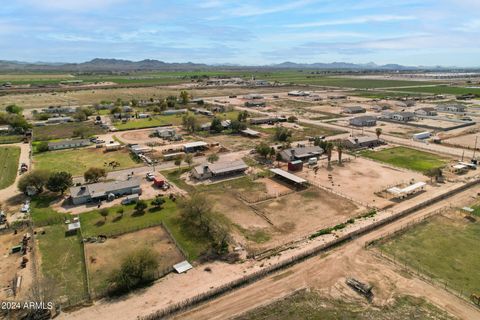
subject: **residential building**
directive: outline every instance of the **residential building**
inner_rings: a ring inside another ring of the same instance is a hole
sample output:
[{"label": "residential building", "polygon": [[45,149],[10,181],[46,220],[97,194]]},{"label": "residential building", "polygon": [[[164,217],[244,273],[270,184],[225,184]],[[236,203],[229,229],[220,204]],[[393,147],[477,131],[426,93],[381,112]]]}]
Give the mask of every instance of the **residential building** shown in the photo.
[{"label": "residential building", "polygon": [[269,124],[273,124],[279,122],[286,122],[287,120],[287,118],[283,117],[262,117],[260,118],[252,118],[249,120],[251,125]]},{"label": "residential building", "polygon": [[161,113],[164,115],[166,115],[183,114],[188,112],[188,110],[186,109],[168,109],[164,111]]},{"label": "residential building", "polygon": [[74,121],[73,118],[69,117],[50,117],[52,118],[48,118],[46,121],[47,124],[56,124],[63,123],[72,122]]},{"label": "residential building", "polygon": [[464,105],[458,104],[440,104],[442,105],[437,105],[436,110],[437,108],[437,111],[449,112],[456,113],[462,113],[466,111],[466,107]]},{"label": "residential building", "polygon": [[350,137],[345,140],[344,141],[345,146],[350,149],[372,148],[380,145],[384,142],[374,136],[358,136],[356,137]]},{"label": "residential building", "polygon": [[310,92],[300,91],[290,91],[289,93],[288,91],[288,96],[309,96],[310,94]]},{"label": "residential building", "polygon": [[204,150],[208,148],[208,144],[206,142],[200,141],[195,141],[197,142],[193,142],[185,143],[183,147],[184,147],[184,152],[187,153],[195,152]]},{"label": "residential building", "polygon": [[205,163],[196,167],[192,169],[191,174],[193,177],[199,180],[203,180],[211,178],[216,178],[240,174],[244,173],[248,168],[248,167],[243,160],[237,160],[235,161],[227,161],[212,163]]},{"label": "residential building", "polygon": [[346,106],[348,107],[344,107],[342,110],[343,113],[353,114],[360,113],[365,113],[366,111],[366,109],[360,106]]},{"label": "residential building", "polygon": [[156,129],[156,133],[158,136],[159,137],[163,139],[169,139],[175,136],[176,135],[176,131],[175,128],[161,127]]},{"label": "residential building", "polygon": [[266,106],[266,102],[264,101],[248,101],[244,103],[244,106],[247,107],[264,107]]},{"label": "residential building", "polygon": [[48,145],[48,149],[51,150],[58,150],[74,148],[85,147],[90,145],[91,144],[90,140],[86,139],[77,139],[73,140],[66,140],[54,142],[49,142]]},{"label": "residential building", "polygon": [[259,94],[247,94],[249,95],[245,95],[244,98],[250,100],[260,99],[264,99],[264,96],[263,96]]},{"label": "residential building", "polygon": [[253,137],[258,137],[260,136],[260,132],[247,128],[247,129],[241,131],[241,135],[242,134],[246,136]]},{"label": "residential building", "polygon": [[395,121],[404,122],[413,121],[415,118],[415,114],[412,112],[406,112],[400,111],[402,112],[385,112],[382,114],[382,118],[391,120]]},{"label": "residential building", "polygon": [[72,187],[70,189],[70,196],[74,205],[81,205],[90,202],[106,200],[112,200],[120,196],[136,194],[141,194],[141,178],[135,177],[128,180],[120,181],[102,182]]},{"label": "residential building", "polygon": [[13,130],[12,126],[8,125],[0,125],[0,133],[8,133],[12,131]]},{"label": "residential building", "polygon": [[435,108],[431,107],[425,107],[417,109],[416,109],[414,113],[419,116],[436,116],[437,114]]},{"label": "residential building", "polygon": [[367,126],[375,126],[376,124],[376,117],[372,116],[358,116],[360,117],[356,117],[349,120],[350,125],[362,127]]},{"label": "residential building", "polygon": [[324,153],[324,151],[321,147],[317,146],[301,146],[297,147],[285,149],[280,152],[280,155],[283,161],[289,162],[297,160],[306,161],[313,157],[318,157]]}]

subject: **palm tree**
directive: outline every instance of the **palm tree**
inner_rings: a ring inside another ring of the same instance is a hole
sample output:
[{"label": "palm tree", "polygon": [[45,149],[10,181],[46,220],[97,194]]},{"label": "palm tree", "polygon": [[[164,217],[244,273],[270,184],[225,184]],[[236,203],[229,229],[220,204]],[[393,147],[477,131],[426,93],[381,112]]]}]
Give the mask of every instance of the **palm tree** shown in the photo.
[{"label": "palm tree", "polygon": [[340,165],[342,162],[342,155],[344,147],[342,143],[340,141],[336,146],[336,147],[338,154],[338,159]]},{"label": "palm tree", "polygon": [[327,142],[325,146],[325,151],[327,152],[328,166],[330,166],[330,164],[332,153],[334,147],[333,143],[329,142]]},{"label": "palm tree", "polygon": [[379,140],[380,136],[382,133],[382,129],[380,128],[376,128],[375,132],[377,136],[377,140]]}]

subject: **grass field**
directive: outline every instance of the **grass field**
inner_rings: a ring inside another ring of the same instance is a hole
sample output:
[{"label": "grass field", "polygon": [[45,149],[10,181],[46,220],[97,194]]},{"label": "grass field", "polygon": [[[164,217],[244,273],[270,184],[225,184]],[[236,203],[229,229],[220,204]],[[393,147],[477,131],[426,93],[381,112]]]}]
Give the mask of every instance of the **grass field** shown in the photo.
[{"label": "grass field", "polygon": [[442,94],[451,94],[456,95],[467,94],[471,94],[469,93],[480,95],[480,88],[455,87],[451,86],[435,86],[431,87],[415,87],[399,89],[393,89],[391,90],[398,91],[416,93],[421,93]]},{"label": "grass field", "polygon": [[325,298],[318,293],[314,292],[301,291],[271,304],[251,311],[234,319],[239,320],[298,320],[302,319],[335,320],[339,319],[358,320],[364,319],[389,320],[417,319],[432,320],[445,320],[454,318],[449,316],[442,310],[420,298],[409,296],[402,296],[398,297],[390,304],[379,308],[369,304],[356,303]]},{"label": "grass field", "polygon": [[88,136],[105,133],[105,130],[101,129],[99,126],[95,126],[92,122],[74,122],[70,123],[35,127],[33,127],[33,138],[35,141],[39,141],[71,138],[75,137],[75,132],[79,130],[84,130],[86,135]]},{"label": "grass field", "polygon": [[100,215],[98,210],[94,210],[80,215],[80,219],[84,236],[96,236],[100,234],[105,234],[109,236],[116,235],[141,229],[150,226],[159,224],[162,222],[167,226],[180,246],[188,253],[189,259],[194,260],[203,252],[207,249],[209,244],[204,239],[192,238],[191,233],[182,226],[176,204],[169,199],[165,199],[166,201],[161,210],[147,209],[144,214],[138,214],[134,213],[134,204],[124,206],[120,206],[125,210],[122,217],[118,212],[119,206],[109,208],[109,215],[106,220]]},{"label": "grass field", "polygon": [[361,152],[361,155],[371,159],[387,163],[396,166],[416,171],[425,172],[430,169],[434,168],[443,167],[447,163],[446,159],[434,154],[406,147],[394,147],[392,148],[384,149],[380,151],[373,151],[369,150]]},{"label": "grass field", "polygon": [[13,147],[0,147],[0,189],[3,189],[11,185],[15,181],[19,164],[20,151],[20,147]]},{"label": "grass field", "polygon": [[40,255],[40,267],[43,274],[46,277],[53,283],[53,295],[59,298],[64,297],[74,300],[80,299],[87,294],[86,277],[82,243],[79,235],[67,236],[65,234],[66,228],[64,224],[56,224],[50,226],[44,227],[45,234],[38,233],[36,237]]},{"label": "grass field", "polygon": [[103,168],[108,171],[112,171],[113,170],[111,166],[105,165],[112,161],[116,161],[121,165],[114,169],[118,170],[135,167],[142,166],[144,162],[138,162],[133,159],[129,151],[125,149],[117,151],[106,152],[102,149],[90,148],[85,148],[81,149],[77,149],[52,151],[36,154],[33,158],[36,169],[43,169],[51,171],[66,171],[70,173],[74,176],[80,176],[89,168],[94,167]]},{"label": "grass field", "polygon": [[70,215],[66,213],[60,213],[54,210],[49,205],[58,198],[58,194],[51,194],[44,192],[42,195],[34,196],[31,200],[30,208],[31,210],[31,216],[35,227],[57,224],[63,223],[65,219],[70,218]]},{"label": "grass field", "polygon": [[470,222],[463,218],[463,214],[458,213],[455,217],[437,216],[427,222],[417,225],[406,232],[381,245],[380,249],[397,260],[410,266],[414,269],[443,282],[447,282],[448,286],[458,291],[462,291],[467,295],[480,292],[480,252],[477,247],[480,240],[480,221]]},{"label": "grass field", "polygon": [[0,144],[5,144],[18,143],[23,141],[23,136],[21,135],[0,135]]}]

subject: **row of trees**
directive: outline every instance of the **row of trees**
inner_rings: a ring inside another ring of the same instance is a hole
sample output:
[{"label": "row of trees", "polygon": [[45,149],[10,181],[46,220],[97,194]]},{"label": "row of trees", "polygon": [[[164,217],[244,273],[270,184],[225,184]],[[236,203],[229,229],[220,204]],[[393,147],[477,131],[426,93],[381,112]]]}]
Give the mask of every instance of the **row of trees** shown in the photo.
[{"label": "row of trees", "polygon": [[0,112],[0,125],[6,124],[11,126],[16,133],[24,133],[27,129],[31,128],[31,126],[24,117],[22,113],[24,109],[14,104],[6,106],[6,112]]},{"label": "row of trees", "polygon": [[73,179],[71,174],[67,172],[62,171],[58,172],[51,172],[44,170],[35,170],[28,173],[21,177],[18,184],[18,189],[25,193],[29,188],[33,188],[37,194],[43,192],[44,188],[48,189],[49,191],[61,193],[63,195],[66,190],[73,185]]}]

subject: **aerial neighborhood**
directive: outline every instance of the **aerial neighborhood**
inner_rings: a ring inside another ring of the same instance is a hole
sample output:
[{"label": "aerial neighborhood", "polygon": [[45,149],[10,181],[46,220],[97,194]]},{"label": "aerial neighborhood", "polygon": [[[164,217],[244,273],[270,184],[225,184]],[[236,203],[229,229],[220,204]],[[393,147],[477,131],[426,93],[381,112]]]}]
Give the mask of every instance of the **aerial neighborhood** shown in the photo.
[{"label": "aerial neighborhood", "polygon": [[216,1],[8,1],[0,5],[0,152],[0,320],[145,320],[172,319],[299,320],[303,319],[420,320],[480,319],[480,116],[479,1]]}]

